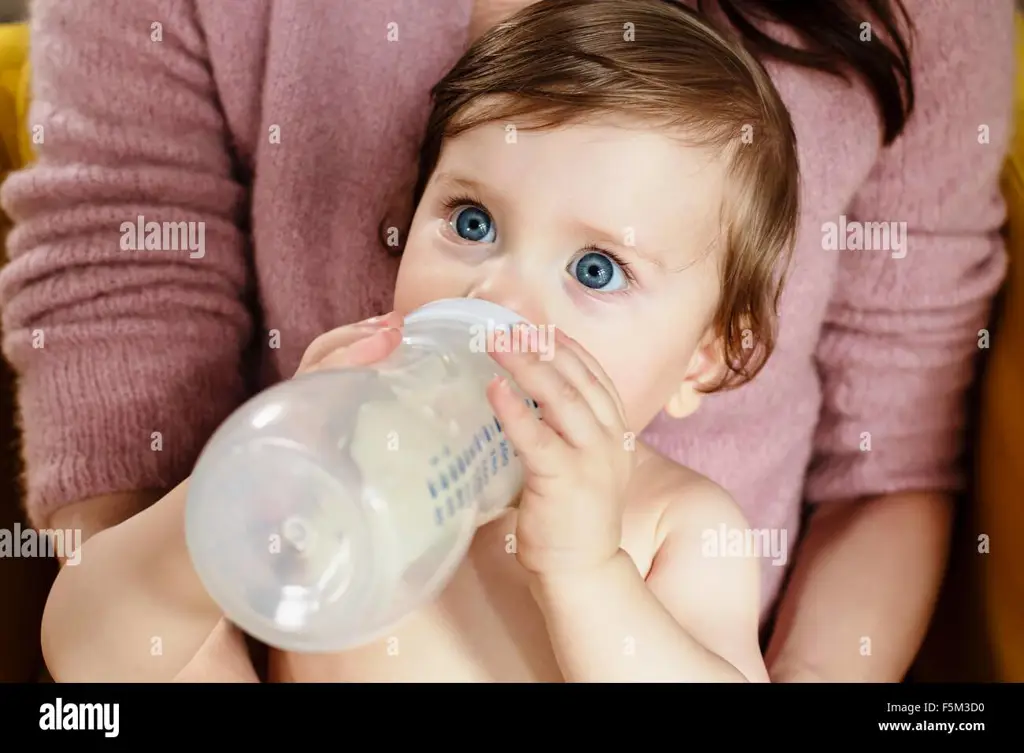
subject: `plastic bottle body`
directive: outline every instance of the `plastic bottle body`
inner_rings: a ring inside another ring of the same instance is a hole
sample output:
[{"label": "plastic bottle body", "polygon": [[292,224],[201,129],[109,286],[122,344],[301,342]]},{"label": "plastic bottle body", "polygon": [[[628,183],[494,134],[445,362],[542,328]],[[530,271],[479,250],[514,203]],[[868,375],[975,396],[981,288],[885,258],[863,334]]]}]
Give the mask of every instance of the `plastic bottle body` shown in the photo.
[{"label": "plastic bottle body", "polygon": [[478,526],[499,514],[518,496],[523,472],[485,396],[486,383],[501,370],[480,345],[480,330],[518,320],[512,313],[483,302],[458,302],[451,313],[444,302],[407,317],[403,343],[388,359],[367,368],[317,372],[276,385],[247,402],[218,429],[202,453],[191,478],[186,513],[186,537],[197,574],[229,619],[265,643],[289,651],[339,651],[384,635],[399,619],[439,594],[461,562]]}]

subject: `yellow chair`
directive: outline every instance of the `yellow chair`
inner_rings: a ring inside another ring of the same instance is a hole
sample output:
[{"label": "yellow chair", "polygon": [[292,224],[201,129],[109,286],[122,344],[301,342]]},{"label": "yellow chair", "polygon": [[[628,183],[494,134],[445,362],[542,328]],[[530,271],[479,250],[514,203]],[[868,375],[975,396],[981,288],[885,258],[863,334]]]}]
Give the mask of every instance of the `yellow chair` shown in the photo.
[{"label": "yellow chair", "polygon": [[1018,68],[1015,109],[1016,129],[1002,182],[1009,210],[1008,240],[1011,264],[1001,309],[993,325],[991,355],[982,389],[977,465],[975,538],[987,535],[990,545],[988,554],[979,553],[981,601],[996,681],[1024,682],[1024,329],[1024,16],[1017,16]]},{"label": "yellow chair", "polygon": [[6,178],[7,174],[27,164],[33,157],[30,130],[27,126],[27,119],[29,99],[28,27],[24,24],[2,24],[0,28],[0,146],[0,180]]}]

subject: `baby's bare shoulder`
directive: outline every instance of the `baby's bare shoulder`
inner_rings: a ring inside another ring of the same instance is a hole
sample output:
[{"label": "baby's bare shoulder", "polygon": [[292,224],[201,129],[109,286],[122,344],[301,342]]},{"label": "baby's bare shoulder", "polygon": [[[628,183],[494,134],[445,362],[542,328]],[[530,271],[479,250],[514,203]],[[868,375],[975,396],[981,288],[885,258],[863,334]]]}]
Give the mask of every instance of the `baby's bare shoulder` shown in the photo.
[{"label": "baby's bare shoulder", "polygon": [[646,447],[637,469],[636,499],[643,500],[644,507],[657,514],[656,547],[671,535],[675,537],[692,538],[698,543],[708,530],[719,530],[723,525],[729,530],[746,528],[748,524],[742,511],[731,495],[721,486],[705,476],[670,460]]},{"label": "baby's bare shoulder", "polygon": [[653,504],[659,509],[653,544],[654,555],[645,579],[649,589],[693,639],[731,664],[749,680],[762,682],[768,679],[758,642],[760,566],[756,558],[724,556],[708,548],[709,542],[719,542],[722,530],[745,530],[748,525],[740,508],[724,488],[693,470],[682,467],[661,456],[653,455],[638,467]]}]

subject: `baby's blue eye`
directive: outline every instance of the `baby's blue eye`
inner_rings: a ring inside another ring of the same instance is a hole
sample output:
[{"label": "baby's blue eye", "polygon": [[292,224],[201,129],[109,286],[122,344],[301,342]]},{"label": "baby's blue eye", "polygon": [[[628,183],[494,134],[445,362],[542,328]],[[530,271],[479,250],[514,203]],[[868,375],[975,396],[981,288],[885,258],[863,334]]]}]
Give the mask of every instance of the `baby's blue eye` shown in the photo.
[{"label": "baby's blue eye", "polygon": [[463,239],[474,242],[493,242],[496,234],[493,221],[489,214],[482,208],[474,206],[465,206],[456,210],[450,223],[457,234]]},{"label": "baby's blue eye", "polygon": [[604,254],[597,252],[588,252],[569,265],[569,271],[580,283],[589,288],[603,292],[620,290],[626,286],[627,279],[619,264],[614,261]]}]

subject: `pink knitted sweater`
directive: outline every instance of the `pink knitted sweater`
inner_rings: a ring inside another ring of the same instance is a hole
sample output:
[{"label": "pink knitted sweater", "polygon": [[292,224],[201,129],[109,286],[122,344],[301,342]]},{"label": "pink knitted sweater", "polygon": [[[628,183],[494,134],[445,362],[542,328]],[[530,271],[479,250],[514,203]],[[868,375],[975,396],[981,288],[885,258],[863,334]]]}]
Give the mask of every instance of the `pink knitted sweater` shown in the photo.
[{"label": "pink knitted sweater", "polygon": [[[329,328],[389,310],[396,265],[377,244],[379,220],[404,210],[391,199],[413,162],[428,108],[428,89],[459,56],[466,43],[470,0],[358,0],[327,2],[188,0],[34,0],[32,29],[33,125],[40,125],[39,161],[3,186],[2,204],[17,224],[9,239],[9,262],[0,275],[5,353],[18,372],[30,512],[37,524],[61,504],[113,491],[170,486],[184,478],[212,430],[257,387],[291,376],[308,342]],[[908,0],[918,33],[914,54],[918,111],[898,143],[883,151],[874,103],[866,90],[823,74],[777,65],[768,66],[795,119],[803,177],[803,212],[792,278],[783,300],[779,348],[761,377],[738,391],[711,397],[690,420],[656,419],[645,436],[659,450],[720,482],[738,498],[754,527],[785,531],[788,549],[796,543],[802,499],[814,503],[906,489],[956,489],[964,397],[990,303],[1005,271],[998,230],[1005,214],[995,182],[1007,142],[1012,70],[1012,0]],[[906,253],[830,247],[822,225],[858,221],[906,222]],[[205,222],[202,251],[131,250],[139,215],[147,222]],[[764,558],[765,608],[775,599],[784,569]]]}]

